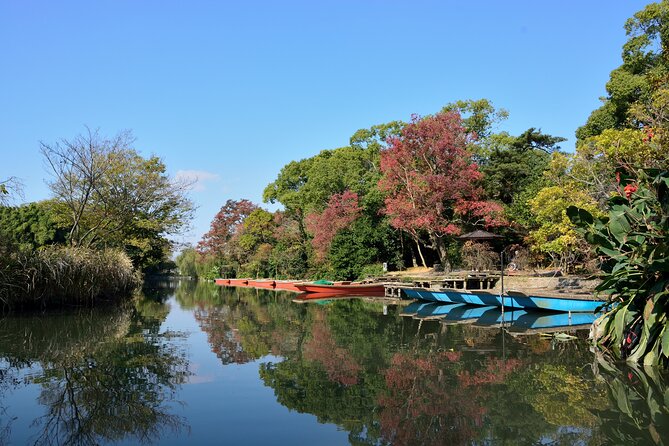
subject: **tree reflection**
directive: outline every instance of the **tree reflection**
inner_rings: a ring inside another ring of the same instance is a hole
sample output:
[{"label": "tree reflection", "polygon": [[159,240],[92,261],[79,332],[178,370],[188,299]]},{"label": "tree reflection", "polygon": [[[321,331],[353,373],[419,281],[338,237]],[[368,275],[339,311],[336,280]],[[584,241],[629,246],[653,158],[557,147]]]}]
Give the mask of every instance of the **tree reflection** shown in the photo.
[{"label": "tree reflection", "polygon": [[242,364],[262,357],[268,354],[282,355],[284,351],[293,351],[301,336],[301,325],[303,318],[304,308],[288,305],[284,294],[247,288],[225,288],[205,283],[191,284],[185,283],[176,289],[176,299],[182,307],[191,309],[202,330],[206,333],[212,350],[224,365],[233,363]]},{"label": "tree reflection", "polygon": [[160,332],[160,324],[166,313],[159,303],[139,301],[137,307],[115,307],[42,317],[8,318],[0,321],[1,355],[16,371],[27,365],[41,367],[42,372],[35,375],[27,375],[25,379],[42,387],[37,401],[46,408],[45,414],[33,421],[32,426],[39,432],[34,439],[35,444],[95,444],[131,439],[136,442],[146,443],[157,440],[162,434],[179,432],[187,427],[183,419],[170,413],[176,391],[189,375],[185,351],[174,342],[164,342],[169,338],[180,334]]}]

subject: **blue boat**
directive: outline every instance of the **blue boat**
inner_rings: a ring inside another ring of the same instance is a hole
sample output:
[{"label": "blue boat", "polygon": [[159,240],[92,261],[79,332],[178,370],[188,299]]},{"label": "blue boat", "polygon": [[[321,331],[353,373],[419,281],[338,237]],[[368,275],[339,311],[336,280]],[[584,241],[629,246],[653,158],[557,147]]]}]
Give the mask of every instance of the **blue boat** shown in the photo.
[{"label": "blue boat", "polygon": [[505,307],[511,309],[527,309],[566,312],[586,312],[593,313],[606,303],[601,300],[587,299],[571,296],[528,294],[516,291],[509,291],[503,296],[484,291],[444,289],[438,290],[415,288],[407,288],[403,290],[408,297],[433,302],[456,303],[464,303],[472,305]]},{"label": "blue boat", "polygon": [[541,330],[563,328],[588,327],[601,315],[593,313],[552,313],[533,311],[529,311],[514,321],[510,328],[513,331]]}]

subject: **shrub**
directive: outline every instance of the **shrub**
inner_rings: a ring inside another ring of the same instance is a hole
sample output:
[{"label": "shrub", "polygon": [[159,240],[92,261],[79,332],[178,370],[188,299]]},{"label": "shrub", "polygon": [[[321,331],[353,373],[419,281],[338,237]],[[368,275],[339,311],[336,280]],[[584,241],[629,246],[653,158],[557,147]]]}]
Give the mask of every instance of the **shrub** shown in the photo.
[{"label": "shrub", "polygon": [[63,247],[48,248],[29,252],[20,252],[0,258],[0,300],[5,308],[46,307],[68,305],[91,305],[97,300],[118,300],[128,296],[139,283],[139,278],[134,269],[131,260],[124,252],[114,249],[108,249],[97,251],[83,248]]}]

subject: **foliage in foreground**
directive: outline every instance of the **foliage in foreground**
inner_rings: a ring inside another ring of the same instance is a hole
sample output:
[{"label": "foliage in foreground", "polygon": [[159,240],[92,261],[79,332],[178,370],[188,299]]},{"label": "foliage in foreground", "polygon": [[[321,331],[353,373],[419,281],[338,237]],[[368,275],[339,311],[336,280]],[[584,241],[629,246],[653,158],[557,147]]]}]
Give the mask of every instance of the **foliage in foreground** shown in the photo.
[{"label": "foliage in foreground", "polygon": [[574,207],[568,209],[569,218],[584,230],[586,239],[595,246],[603,261],[603,280],[596,290],[610,296],[609,300],[618,304],[598,320],[593,331],[596,342],[608,350],[616,357],[632,362],[642,362],[648,365],[669,364],[669,331],[667,316],[669,309],[669,171],[660,172],[647,170],[637,173],[638,182],[626,179],[623,194],[610,199],[610,209],[607,217],[599,218],[593,217],[588,211]]},{"label": "foliage in foreground", "polygon": [[97,251],[83,248],[65,247],[55,247],[27,252],[20,252],[13,255],[3,255],[0,259],[0,305],[8,309],[34,307],[41,308],[61,305],[90,305],[100,300],[118,300],[127,296],[139,283],[139,279],[128,256],[124,252],[114,249],[105,249]]}]

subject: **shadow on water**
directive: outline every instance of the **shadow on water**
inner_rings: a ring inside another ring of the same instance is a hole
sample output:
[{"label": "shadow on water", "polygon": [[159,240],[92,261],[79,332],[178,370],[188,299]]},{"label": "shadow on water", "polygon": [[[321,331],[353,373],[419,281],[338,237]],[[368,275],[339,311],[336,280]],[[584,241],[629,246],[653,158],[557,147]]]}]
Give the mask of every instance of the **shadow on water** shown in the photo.
[{"label": "shadow on water", "polygon": [[6,317],[0,321],[0,395],[2,418],[0,433],[7,442],[17,421],[4,397],[8,393],[27,385],[37,386],[39,395],[37,401],[43,409],[29,425],[32,436],[23,441],[38,444],[95,444],[125,440],[143,443],[155,441],[166,432],[178,432],[189,429],[185,419],[170,414],[170,407],[181,384],[185,382],[189,372],[185,352],[173,341],[179,333],[160,333],[160,325],[169,310],[157,301],[138,299],[134,305],[40,315]]}]

